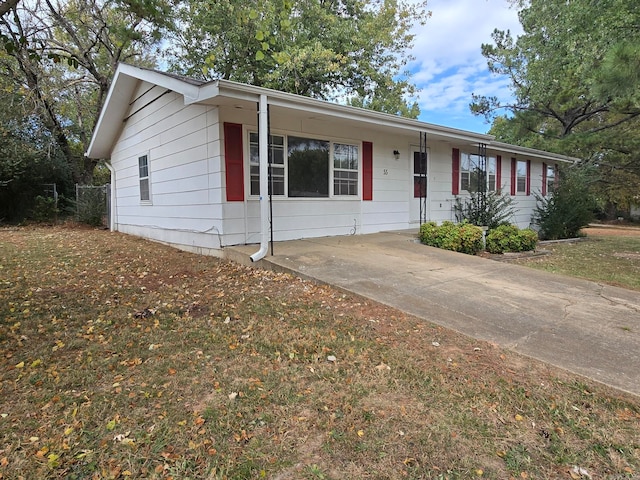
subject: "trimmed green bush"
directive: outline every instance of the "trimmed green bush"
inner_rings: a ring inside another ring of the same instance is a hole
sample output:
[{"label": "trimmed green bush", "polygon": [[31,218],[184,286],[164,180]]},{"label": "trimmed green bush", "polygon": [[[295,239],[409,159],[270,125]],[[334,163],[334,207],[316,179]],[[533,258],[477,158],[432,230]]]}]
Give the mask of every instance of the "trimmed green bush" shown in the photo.
[{"label": "trimmed green bush", "polygon": [[490,230],[486,238],[486,249],[489,253],[496,254],[500,254],[506,252],[517,252],[530,251],[535,249],[538,240],[538,236],[536,232],[530,229],[520,229],[514,225],[500,225],[494,229]]},{"label": "trimmed green bush", "polygon": [[421,226],[419,238],[422,244],[448,250],[469,254],[475,254],[483,250],[482,233],[482,229],[466,222],[455,224],[449,221],[445,221],[439,226],[434,222],[427,222]]}]

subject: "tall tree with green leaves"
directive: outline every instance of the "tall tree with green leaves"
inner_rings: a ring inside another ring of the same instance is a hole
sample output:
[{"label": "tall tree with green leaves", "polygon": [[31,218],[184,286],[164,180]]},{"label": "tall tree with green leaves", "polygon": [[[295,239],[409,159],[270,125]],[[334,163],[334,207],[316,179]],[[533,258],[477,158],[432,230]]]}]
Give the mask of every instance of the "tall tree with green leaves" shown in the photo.
[{"label": "tall tree with green leaves", "polygon": [[417,105],[409,100],[416,91],[404,69],[410,58],[408,52],[414,37],[411,27],[425,22],[429,15],[425,1],[415,2],[388,0],[365,1],[359,0],[300,0],[186,0],[178,11],[180,30],[176,32],[171,66],[174,71],[202,79],[227,79],[323,99],[348,99],[350,104],[417,118]]},{"label": "tall tree with green leaves", "polygon": [[600,177],[591,185],[604,202],[624,207],[640,188],[638,145],[640,141],[640,87],[640,4],[635,0],[530,0],[513,2],[520,6],[519,16],[524,33],[515,40],[508,31],[494,30],[492,44],[482,45],[482,52],[492,73],[510,78],[513,101],[502,103],[495,97],[474,96],[470,110],[493,121],[492,133],[501,140],[526,146],[554,151],[581,158],[585,167],[595,166]]}]

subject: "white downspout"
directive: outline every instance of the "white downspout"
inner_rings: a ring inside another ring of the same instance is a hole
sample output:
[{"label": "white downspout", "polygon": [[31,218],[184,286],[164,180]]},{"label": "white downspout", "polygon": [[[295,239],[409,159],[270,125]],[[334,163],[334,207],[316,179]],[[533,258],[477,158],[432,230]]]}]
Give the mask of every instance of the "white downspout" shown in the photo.
[{"label": "white downspout", "polygon": [[259,250],[249,257],[253,263],[258,261],[266,255],[268,248],[269,213],[268,204],[268,128],[267,101],[267,96],[261,93],[259,103],[258,117],[259,129],[259,155],[260,209],[261,241]]},{"label": "white downspout", "polygon": [[109,228],[111,232],[115,231],[116,219],[116,214],[117,210],[116,205],[116,197],[117,199],[116,190],[116,175],[115,171],[113,167],[109,162],[104,162],[110,172],[110,209],[109,216],[110,222]]}]

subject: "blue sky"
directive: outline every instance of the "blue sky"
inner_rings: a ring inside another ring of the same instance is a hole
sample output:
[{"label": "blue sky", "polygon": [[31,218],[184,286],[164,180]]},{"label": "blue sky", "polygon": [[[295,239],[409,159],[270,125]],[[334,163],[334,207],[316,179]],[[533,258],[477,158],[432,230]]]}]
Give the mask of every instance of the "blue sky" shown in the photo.
[{"label": "blue sky", "polygon": [[412,53],[416,59],[409,67],[413,74],[412,81],[419,87],[418,100],[421,111],[420,120],[450,127],[484,133],[491,127],[482,117],[474,117],[468,109],[472,93],[497,96],[502,99],[510,98],[509,82],[505,79],[491,76],[488,71],[485,58],[481,54],[481,43],[491,43],[491,34],[495,28],[511,31],[514,37],[522,32],[517,15],[517,10],[511,8],[507,0],[430,0],[427,5],[432,14],[425,25],[416,30],[415,44]]}]

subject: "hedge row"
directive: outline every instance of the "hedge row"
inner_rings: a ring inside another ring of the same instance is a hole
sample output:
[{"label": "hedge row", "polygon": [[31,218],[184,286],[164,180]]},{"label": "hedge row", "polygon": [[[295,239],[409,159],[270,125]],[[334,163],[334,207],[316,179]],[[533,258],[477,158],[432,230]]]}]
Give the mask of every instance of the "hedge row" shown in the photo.
[{"label": "hedge row", "polygon": [[[434,222],[427,222],[420,227],[419,239],[423,244],[443,249],[469,254],[477,254],[485,249],[483,242],[483,230],[479,227],[466,222],[456,224],[450,221],[446,221],[439,225]],[[491,253],[518,252],[534,250],[538,239],[537,233],[530,229],[520,229],[516,226],[504,224],[490,230],[486,236],[486,250]]]}]

